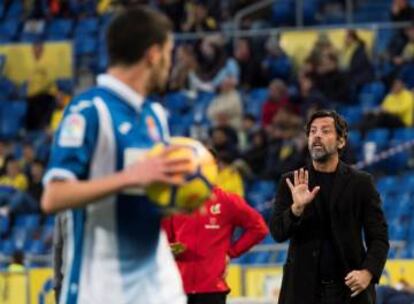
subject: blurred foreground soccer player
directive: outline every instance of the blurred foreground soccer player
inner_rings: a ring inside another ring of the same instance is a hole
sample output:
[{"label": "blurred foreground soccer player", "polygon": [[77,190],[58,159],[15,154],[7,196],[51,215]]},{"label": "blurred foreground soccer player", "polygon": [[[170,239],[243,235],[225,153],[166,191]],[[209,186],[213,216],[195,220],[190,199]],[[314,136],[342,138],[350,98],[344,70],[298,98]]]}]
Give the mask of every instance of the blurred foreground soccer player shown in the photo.
[{"label": "blurred foreground soccer player", "polygon": [[[261,215],[240,196],[226,191],[216,186],[210,199],[205,202],[203,207],[191,214],[177,214],[163,220],[163,226],[166,231],[179,268],[183,279],[184,287],[188,297],[188,304],[226,304],[226,297],[230,290],[225,279],[227,265],[230,259],[238,257],[262,240],[268,234],[268,229]],[[242,228],[243,232],[237,240],[232,240],[233,234],[236,228]]]},{"label": "blurred foreground soccer player", "polygon": [[144,103],[146,94],[162,89],[167,79],[171,61],[171,52],[173,45],[170,22],[164,15],[145,8],[135,8],[121,13],[110,24],[107,35],[109,66],[107,73],[98,77],[97,86],[76,97],[68,106],[55,138],[48,171],[44,178],[46,187],[41,206],[47,213],[68,209],[67,232],[64,278],[60,299],[61,304],[88,304],[95,303],[128,304],[158,304],[173,303],[182,304],[186,302],[178,270],[171,254],[165,234],[160,232],[161,213],[142,193],[142,187],[156,181],[174,184],[181,182],[180,174],[188,164],[189,159],[167,160],[167,152],[159,156],[142,159],[142,154],[156,142],[168,139],[167,120],[160,105]]},{"label": "blurred foreground soccer player", "polygon": [[366,304],[375,303],[375,293],[374,284],[378,283],[386,260],[389,247],[387,227],[380,205],[380,198],[369,174],[354,169],[339,160],[339,151],[345,147],[348,131],[346,122],[334,111],[320,111],[312,115],[307,125],[308,147],[312,162],[304,168],[288,174],[282,178],[276,198],[270,226],[272,236],[280,242],[290,239],[289,249],[284,271],[279,303],[288,304]]}]

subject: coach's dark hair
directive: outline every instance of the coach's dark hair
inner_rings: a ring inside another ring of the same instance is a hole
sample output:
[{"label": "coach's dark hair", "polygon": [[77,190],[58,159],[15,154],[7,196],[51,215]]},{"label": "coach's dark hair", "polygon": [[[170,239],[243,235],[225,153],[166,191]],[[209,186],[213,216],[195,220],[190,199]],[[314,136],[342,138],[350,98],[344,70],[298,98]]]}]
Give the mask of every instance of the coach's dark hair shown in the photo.
[{"label": "coach's dark hair", "polygon": [[311,125],[314,120],[318,118],[330,117],[333,118],[337,135],[341,138],[344,138],[346,142],[348,135],[348,125],[344,118],[337,113],[338,112],[327,110],[319,110],[312,114],[308,121],[306,125],[306,135],[309,136]]},{"label": "coach's dark hair", "polygon": [[120,65],[131,65],[142,59],[146,51],[153,45],[163,45],[167,40],[168,34],[172,32],[173,28],[172,24],[168,18],[161,13],[143,6],[136,6],[136,7],[125,9],[112,20],[107,31],[107,45],[109,61],[109,66]]}]

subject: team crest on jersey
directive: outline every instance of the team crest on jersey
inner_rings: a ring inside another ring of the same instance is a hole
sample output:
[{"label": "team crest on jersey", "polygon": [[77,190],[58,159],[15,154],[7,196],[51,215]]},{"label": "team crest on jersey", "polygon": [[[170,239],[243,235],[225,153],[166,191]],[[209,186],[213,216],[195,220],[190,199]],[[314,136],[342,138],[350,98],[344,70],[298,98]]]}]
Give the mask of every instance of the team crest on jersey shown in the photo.
[{"label": "team crest on jersey", "polygon": [[62,147],[80,147],[83,143],[85,134],[86,126],[86,120],[81,114],[77,113],[72,113],[64,118],[62,125],[60,134],[58,142],[58,145]]},{"label": "team crest on jersey", "polygon": [[216,214],[221,214],[221,205],[222,204],[218,203],[213,205],[210,207],[210,213],[215,215]]},{"label": "team crest on jersey", "polygon": [[153,118],[154,117],[148,116],[146,119],[146,123],[148,131],[148,133],[152,140],[156,141],[160,141],[161,139],[161,137],[157,126]]}]

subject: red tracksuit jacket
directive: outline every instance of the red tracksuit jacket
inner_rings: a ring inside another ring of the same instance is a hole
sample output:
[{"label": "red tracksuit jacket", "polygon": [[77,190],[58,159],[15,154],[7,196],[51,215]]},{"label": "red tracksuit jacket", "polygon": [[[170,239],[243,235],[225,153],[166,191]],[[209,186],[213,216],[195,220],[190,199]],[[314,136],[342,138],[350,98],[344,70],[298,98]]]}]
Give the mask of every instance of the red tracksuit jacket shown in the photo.
[{"label": "red tracksuit jacket", "polygon": [[[222,292],[230,290],[224,279],[224,274],[226,267],[226,255],[232,258],[239,256],[261,241],[268,234],[268,229],[261,215],[246,203],[244,199],[237,195],[226,192],[215,186],[211,199],[204,203],[203,207],[191,214],[178,214],[164,219],[162,225],[166,232],[170,243],[180,242],[186,246],[186,250],[175,258],[182,277],[186,294],[217,292]],[[243,233],[236,241],[232,241],[233,232],[238,226],[244,229]]]}]

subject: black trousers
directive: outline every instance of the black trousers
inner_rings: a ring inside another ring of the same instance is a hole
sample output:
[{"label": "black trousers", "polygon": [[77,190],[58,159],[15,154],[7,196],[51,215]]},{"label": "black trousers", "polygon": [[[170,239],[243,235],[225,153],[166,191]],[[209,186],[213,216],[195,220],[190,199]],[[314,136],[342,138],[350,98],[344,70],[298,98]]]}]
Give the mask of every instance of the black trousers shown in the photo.
[{"label": "black trousers", "polygon": [[216,293],[206,293],[188,294],[187,297],[187,303],[190,304],[225,304],[226,302],[227,292],[218,292]]},{"label": "black trousers", "polygon": [[350,295],[349,291],[347,287],[344,283],[340,282],[330,281],[321,281],[319,285],[315,303],[318,304],[346,304],[350,303]]}]

